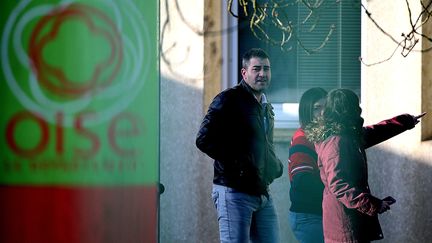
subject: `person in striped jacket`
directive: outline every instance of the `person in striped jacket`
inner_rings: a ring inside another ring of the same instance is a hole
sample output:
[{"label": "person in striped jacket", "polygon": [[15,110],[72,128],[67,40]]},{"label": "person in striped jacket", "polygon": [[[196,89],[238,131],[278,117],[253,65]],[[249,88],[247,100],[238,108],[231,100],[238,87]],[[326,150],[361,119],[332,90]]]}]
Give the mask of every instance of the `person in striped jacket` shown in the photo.
[{"label": "person in striped jacket", "polygon": [[289,151],[289,156],[288,171],[290,182],[290,197],[291,203],[289,215],[290,226],[295,236],[299,242],[314,242],[318,243],[323,242],[322,213],[322,197],[324,185],[321,181],[319,170],[317,164],[317,155],[314,148],[314,144],[308,141],[303,130],[314,118],[320,115],[324,106],[327,93],[324,89],[316,87],[310,89],[303,93],[299,105],[299,118],[300,126],[293,135]]}]

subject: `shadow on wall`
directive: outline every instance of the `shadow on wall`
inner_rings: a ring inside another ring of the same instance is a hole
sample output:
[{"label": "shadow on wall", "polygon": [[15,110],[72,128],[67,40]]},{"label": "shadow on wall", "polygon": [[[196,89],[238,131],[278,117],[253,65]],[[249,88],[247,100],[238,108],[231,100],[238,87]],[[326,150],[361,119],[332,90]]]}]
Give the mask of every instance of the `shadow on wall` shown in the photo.
[{"label": "shadow on wall", "polygon": [[389,212],[380,215],[380,220],[385,239],[380,242],[386,243],[402,242],[407,243],[432,242],[432,212],[431,208],[432,182],[432,165],[428,165],[429,161],[416,160],[408,156],[403,156],[387,150],[380,146],[367,150],[369,171],[369,180],[373,195],[383,198],[388,195],[392,196],[398,201],[391,208]]},{"label": "shadow on wall", "polygon": [[165,191],[160,198],[160,243],[179,242],[187,243],[192,242],[218,242],[217,224],[214,207],[211,198],[211,189],[213,172],[212,161],[195,147],[195,138],[203,117],[203,91],[190,85],[185,81],[176,81],[161,76],[160,94],[160,182],[164,184]]}]

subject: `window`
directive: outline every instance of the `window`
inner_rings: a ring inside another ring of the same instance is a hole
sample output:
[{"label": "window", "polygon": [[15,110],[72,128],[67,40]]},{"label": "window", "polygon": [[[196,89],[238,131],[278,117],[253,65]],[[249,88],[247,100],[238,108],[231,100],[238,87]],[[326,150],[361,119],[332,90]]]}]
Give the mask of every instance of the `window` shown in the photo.
[{"label": "window", "polygon": [[[329,40],[319,52],[310,55],[302,48],[291,40],[292,49],[288,51],[281,51],[280,47],[260,41],[254,36],[245,20],[239,18],[238,29],[238,57],[242,56],[245,51],[253,47],[260,47],[267,51],[271,58],[272,72],[272,84],[267,93],[268,98],[274,105],[276,113],[275,128],[298,128],[298,101],[305,90],[317,86],[322,87],[329,91],[334,88],[348,88],[354,90],[360,97],[360,63],[359,58],[361,50],[361,8],[348,1],[340,1],[339,5],[331,1],[324,1],[333,4],[322,9],[321,17],[313,32],[306,32],[310,26],[304,26],[298,35],[304,46],[309,49],[313,49],[319,46],[326,37],[331,25],[336,26]],[[299,24],[309,12],[303,5],[299,5],[287,13]],[[272,35],[276,35],[277,31],[269,28],[265,31]],[[241,66],[241,57],[237,65]],[[241,80],[240,73],[237,80]],[[241,18],[242,13],[238,11]]]}]

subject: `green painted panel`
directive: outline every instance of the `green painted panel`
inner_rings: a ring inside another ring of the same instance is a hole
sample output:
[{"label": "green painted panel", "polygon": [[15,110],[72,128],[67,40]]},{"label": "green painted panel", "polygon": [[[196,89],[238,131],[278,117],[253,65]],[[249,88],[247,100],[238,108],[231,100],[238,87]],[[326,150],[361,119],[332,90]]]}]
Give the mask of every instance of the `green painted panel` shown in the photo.
[{"label": "green painted panel", "polygon": [[39,1],[4,1],[0,2],[1,60],[0,85],[0,127],[1,131],[0,148],[0,184],[102,184],[155,184],[158,180],[159,138],[159,77],[158,54],[158,0],[130,0],[114,1],[104,0],[82,1]]}]

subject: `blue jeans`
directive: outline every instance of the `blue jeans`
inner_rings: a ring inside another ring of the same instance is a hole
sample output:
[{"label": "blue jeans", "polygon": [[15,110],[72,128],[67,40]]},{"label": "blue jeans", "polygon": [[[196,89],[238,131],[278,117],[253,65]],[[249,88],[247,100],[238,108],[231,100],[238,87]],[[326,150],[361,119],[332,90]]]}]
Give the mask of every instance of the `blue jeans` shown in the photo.
[{"label": "blue jeans", "polygon": [[289,219],[291,228],[297,240],[301,243],[324,243],[323,231],[322,216],[314,214],[302,213],[298,213],[290,211],[289,214]]},{"label": "blue jeans", "polygon": [[260,242],[279,243],[279,224],[271,196],[255,196],[240,192],[232,188],[218,185],[213,185],[212,197],[217,211],[219,226],[220,238],[220,242],[227,243],[225,242],[239,243]]}]

